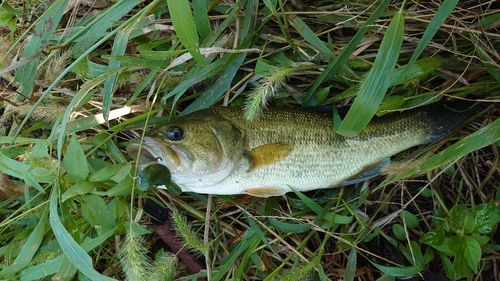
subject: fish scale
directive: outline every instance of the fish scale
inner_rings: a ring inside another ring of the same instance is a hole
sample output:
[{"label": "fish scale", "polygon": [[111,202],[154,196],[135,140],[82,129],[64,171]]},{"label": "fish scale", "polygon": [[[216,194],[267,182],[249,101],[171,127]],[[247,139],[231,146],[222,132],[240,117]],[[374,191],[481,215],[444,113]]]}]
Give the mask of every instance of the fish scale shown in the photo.
[{"label": "fish scale", "polygon": [[[172,180],[185,191],[209,194],[248,194],[265,197],[284,194],[291,191],[290,187],[302,191],[333,187],[360,182],[379,174],[382,166],[388,164],[391,156],[411,147],[436,140],[464,121],[471,113],[460,113],[440,105],[435,105],[416,110],[410,110],[374,118],[364,130],[354,137],[345,137],[333,132],[332,115],[322,109],[317,112],[312,109],[281,109],[273,108],[266,110],[253,122],[246,121],[243,116],[243,107],[215,107],[189,114],[152,130],[144,140],[141,161],[142,167],[157,162],[168,167],[172,175]],[[139,148],[138,141],[134,141],[126,148],[132,156],[136,155]],[[170,129],[182,133],[182,137],[171,139],[167,136]]]}]

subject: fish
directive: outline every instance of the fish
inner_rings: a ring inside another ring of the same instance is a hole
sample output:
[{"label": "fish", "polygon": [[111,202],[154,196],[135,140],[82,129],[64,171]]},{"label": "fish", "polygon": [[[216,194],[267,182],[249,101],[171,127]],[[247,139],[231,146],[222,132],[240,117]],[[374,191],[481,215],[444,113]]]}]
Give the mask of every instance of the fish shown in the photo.
[{"label": "fish", "polygon": [[334,133],[333,126],[332,110],[321,108],[271,108],[264,110],[257,120],[250,122],[244,118],[244,109],[240,107],[214,107],[194,112],[153,128],[142,140],[138,138],[130,142],[126,148],[127,153],[139,163],[139,169],[154,164],[164,165],[171,172],[171,180],[185,192],[220,195],[231,195],[246,194],[258,197],[281,196],[293,190],[304,192],[319,189],[338,187],[363,182],[380,174],[382,168],[390,163],[390,157],[411,147],[433,142],[447,134],[470,116],[470,112],[464,113],[441,104],[432,105],[376,117],[357,135],[349,137]]}]

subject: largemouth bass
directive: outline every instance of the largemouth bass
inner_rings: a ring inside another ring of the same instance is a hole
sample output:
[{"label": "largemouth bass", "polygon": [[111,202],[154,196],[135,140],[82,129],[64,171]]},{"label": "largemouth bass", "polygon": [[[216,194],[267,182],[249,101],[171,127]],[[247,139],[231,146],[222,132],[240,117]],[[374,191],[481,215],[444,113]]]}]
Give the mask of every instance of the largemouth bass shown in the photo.
[{"label": "largemouth bass", "polygon": [[438,104],[421,109],[410,110],[374,118],[364,130],[354,137],[344,137],[333,132],[333,124],[331,111],[308,109],[269,109],[263,112],[257,120],[248,123],[243,117],[243,107],[215,107],[195,112],[157,127],[146,135],[142,144],[142,149],[139,154],[140,139],[132,141],[127,147],[128,154],[140,162],[140,167],[158,163],[166,166],[171,171],[171,178],[183,191],[196,193],[225,195],[246,194],[262,197],[282,195],[294,189],[301,191],[335,187],[361,182],[380,174],[381,167],[388,164],[391,156],[414,146],[431,142],[443,136],[466,119],[470,114],[458,113]]}]

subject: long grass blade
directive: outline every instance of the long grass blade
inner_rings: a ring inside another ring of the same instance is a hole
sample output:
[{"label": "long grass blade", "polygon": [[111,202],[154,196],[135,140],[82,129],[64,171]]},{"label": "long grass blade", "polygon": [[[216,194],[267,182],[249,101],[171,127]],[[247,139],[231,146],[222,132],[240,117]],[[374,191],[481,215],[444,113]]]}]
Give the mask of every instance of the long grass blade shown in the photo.
[{"label": "long grass blade", "polygon": [[47,205],[36,226],[31,233],[20,252],[13,263],[7,267],[3,268],[0,272],[0,277],[11,276],[25,267],[30,263],[33,257],[37,251],[44,237],[45,225],[46,224],[49,207]]},{"label": "long grass blade", "polygon": [[177,35],[182,44],[190,53],[199,65],[203,66],[207,65],[205,61],[199,50],[199,39],[194,18],[191,10],[190,5],[188,0],[167,0],[169,10],[172,21]]},{"label": "long grass blade", "polygon": [[[89,28],[85,34],[75,39],[76,44],[72,47],[72,52],[77,56],[81,56],[97,42],[101,37],[105,37],[105,35],[108,35],[107,30],[109,30],[115,22],[119,21],[122,18],[128,13],[138,4],[143,0],[121,0],[116,3],[100,15],[100,20],[96,22],[93,26]],[[124,27],[119,27],[114,31],[116,32],[122,29]]]},{"label": "long grass blade", "polygon": [[197,30],[199,34],[202,38],[204,38],[208,37],[211,33],[210,23],[207,10],[207,1],[205,0],[193,0],[193,8],[194,18],[196,25]]},{"label": "long grass blade", "polygon": [[497,142],[500,140],[500,119],[497,119],[485,127],[462,139],[446,149],[441,153],[435,155],[430,158],[417,167],[414,168],[400,174],[390,180],[390,183],[412,175],[413,174],[424,172],[437,168],[454,161],[472,152]]},{"label": "long grass blade", "polygon": [[359,30],[356,34],[342,50],[340,54],[335,58],[323,72],[314,82],[311,86],[304,100],[304,104],[309,105],[313,102],[312,98],[316,92],[318,88],[325,80],[338,72],[344,65],[351,55],[354,50],[356,49],[368,30],[370,25],[371,25],[384,13],[387,6],[391,1],[389,0],[385,0],[378,4],[377,8]]},{"label": "long grass blade", "polygon": [[244,60],[246,56],[245,54],[241,54],[228,66],[227,66],[219,76],[216,82],[209,87],[205,92],[186,108],[183,113],[184,114],[207,108],[211,106],[217,102],[225,94],[227,90],[230,86],[233,79]]},{"label": "long grass blade", "polygon": [[[69,0],[58,0],[50,6],[50,8],[43,14],[34,30],[34,36],[32,36],[24,50],[22,57],[29,57],[43,50],[52,36],[59,24],[66,8],[68,4]],[[32,93],[38,65],[38,58],[34,58],[33,60],[22,66],[16,71],[15,80],[19,82],[22,86],[22,95],[26,97],[30,97]]]},{"label": "long grass blade", "polygon": [[404,32],[404,20],[401,10],[395,14],[391,22],[383,39],[378,53],[373,66],[366,80],[363,84],[358,95],[349,111],[336,132],[345,136],[353,136],[360,132],[367,125],[374,115],[381,103],[390,84],[390,80],[395,66],[398,59],[403,40]]},{"label": "long grass blade", "polygon": [[[102,109],[104,118],[107,123],[108,119],[112,102],[116,81],[118,74],[114,74],[114,75],[107,79],[105,82],[103,90],[103,105]],[[129,33],[127,28],[117,33],[112,48],[111,55],[123,55],[126,49],[129,38]],[[108,66],[108,70],[112,70],[120,66],[120,62],[115,60],[111,59]]]},{"label": "long grass blade", "polygon": [[308,25],[298,17],[294,16],[289,18],[290,23],[305,40],[310,44],[324,57],[325,57],[328,62],[332,62],[335,58],[335,56],[333,53],[316,35],[308,26]]},{"label": "long grass blade", "polygon": [[442,2],[439,8],[430,22],[427,27],[412,55],[407,65],[411,65],[415,62],[422,52],[428,45],[441,26],[451,13],[459,1],[460,0],[446,0]]}]

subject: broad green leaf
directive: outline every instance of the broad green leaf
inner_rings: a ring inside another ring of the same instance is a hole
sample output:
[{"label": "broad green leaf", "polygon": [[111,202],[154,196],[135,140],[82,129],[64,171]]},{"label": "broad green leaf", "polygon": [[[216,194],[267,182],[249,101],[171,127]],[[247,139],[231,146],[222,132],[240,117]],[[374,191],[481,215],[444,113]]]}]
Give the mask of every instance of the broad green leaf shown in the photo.
[{"label": "broad green leaf", "polygon": [[73,135],[70,139],[63,162],[68,175],[72,178],[74,182],[84,181],[89,173],[89,169],[86,157],[82,148],[78,140],[76,135]]},{"label": "broad green leaf", "polygon": [[457,278],[467,277],[471,274],[471,270],[476,273],[478,272],[478,268],[481,257],[481,248],[477,240],[469,236],[451,236],[448,242],[448,246],[455,256],[453,264],[453,268],[455,269],[455,274],[458,274]]},{"label": "broad green leaf", "polygon": [[444,266],[444,268],[446,275],[449,279],[454,279],[454,272],[453,265],[449,258],[443,253],[439,252],[439,256]]},{"label": "broad green leaf", "polygon": [[105,281],[116,280],[111,278],[104,276],[96,271],[93,267],[91,258],[83,248],[78,244],[64,227],[61,222],[58,212],[59,194],[59,188],[55,184],[51,191],[50,198],[50,224],[53,230],[55,236],[63,252],[78,269],[83,274],[92,280],[98,281],[103,280]]},{"label": "broad green leaf", "polygon": [[468,213],[464,222],[463,229],[463,233],[465,234],[469,234],[473,232],[476,226],[476,224],[473,217],[472,213]]},{"label": "broad green leaf", "polygon": [[428,232],[426,232],[422,238],[422,242],[426,244],[430,245],[434,247],[435,246],[441,245],[444,241],[445,237],[445,234],[442,228],[440,227]]},{"label": "broad green leaf", "polygon": [[77,182],[64,192],[61,197],[61,201],[64,202],[68,199],[73,197],[77,195],[81,195],[86,194],[93,190],[95,187],[93,183],[88,181],[80,181],[78,182]]},{"label": "broad green leaf", "polygon": [[115,182],[118,183],[122,182],[124,179],[130,176],[130,172],[132,169],[132,165],[127,163],[128,164],[123,165],[110,179]]},{"label": "broad green leaf", "polygon": [[[489,242],[490,242],[490,237],[486,235],[474,235],[473,238],[477,240],[480,246],[484,246],[485,245]],[[484,251],[483,252],[484,254]]]},{"label": "broad green leaf", "polygon": [[427,264],[433,260],[435,256],[434,253],[434,251],[432,247],[426,247],[426,250],[424,254],[424,264]]},{"label": "broad green leaf", "polygon": [[365,128],[376,112],[384,97],[389,87],[391,77],[398,59],[404,35],[404,19],[401,11],[397,12],[392,20],[382,41],[373,66],[361,88],[354,102],[343,121],[339,127],[336,133],[349,137],[358,134],[361,130]]},{"label": "broad green leaf", "polygon": [[405,241],[406,239],[406,232],[403,226],[397,223],[393,225],[392,228],[393,233],[396,238],[402,241]]},{"label": "broad green leaf", "polygon": [[194,18],[191,10],[190,5],[188,0],[167,0],[169,12],[171,17],[174,28],[178,37],[182,44],[190,53],[196,61],[196,62],[202,66],[205,66],[206,64],[205,60],[201,54],[199,48],[199,39]]},{"label": "broad green leaf", "polygon": [[61,263],[59,268],[55,275],[51,278],[54,280],[70,280],[76,273],[77,269],[65,255],[63,254]]},{"label": "broad green leaf", "polygon": [[472,213],[472,217],[474,218],[476,225],[474,232],[481,234],[487,234],[493,231],[494,227],[500,222],[500,208],[496,206],[491,200],[490,202],[483,204],[477,205],[474,209]]},{"label": "broad green leaf", "polygon": [[423,255],[421,249],[421,247],[416,241],[412,240],[410,242],[410,247],[412,256],[409,258],[407,259],[414,265],[423,267],[425,264]]},{"label": "broad green leaf", "polygon": [[408,228],[412,228],[414,229],[419,227],[419,221],[417,217],[413,214],[406,210],[403,210],[400,214],[401,219],[405,221],[406,225]]},{"label": "broad green leaf", "polygon": [[[93,173],[92,173],[88,176],[88,180],[92,182],[101,182],[111,180],[117,182],[121,181],[130,170],[131,169],[131,165],[127,163],[124,163],[120,164],[112,164],[105,167]],[[119,181],[113,180],[117,175],[124,167],[125,169],[122,173],[122,174],[119,178],[118,177]]]},{"label": "broad green leaf", "polygon": [[115,224],[115,219],[104,201],[100,196],[92,195],[83,195],[81,203],[81,210],[82,216],[91,226],[95,228],[98,234],[101,235],[104,233],[113,229]]}]

